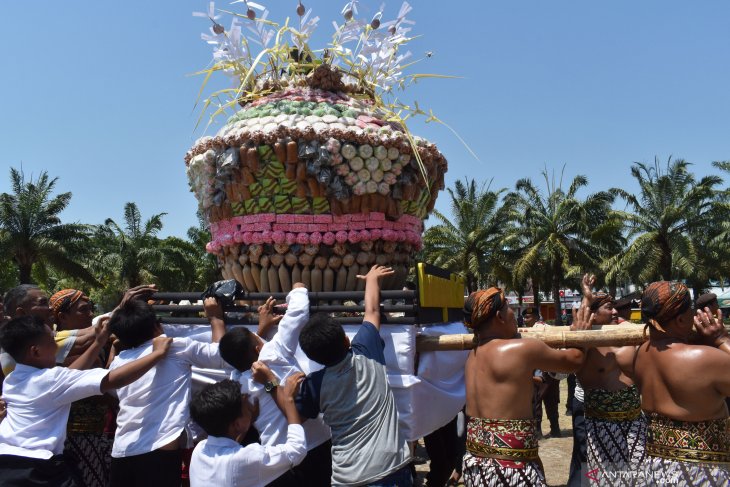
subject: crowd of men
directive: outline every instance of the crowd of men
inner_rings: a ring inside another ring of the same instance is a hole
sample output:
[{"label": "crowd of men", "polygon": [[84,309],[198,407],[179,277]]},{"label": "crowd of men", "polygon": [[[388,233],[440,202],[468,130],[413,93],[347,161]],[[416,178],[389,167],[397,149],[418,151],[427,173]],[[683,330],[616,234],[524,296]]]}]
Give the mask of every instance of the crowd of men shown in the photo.
[{"label": "crowd of men", "polygon": [[[113,312],[93,318],[93,305],[83,292],[67,288],[49,297],[37,286],[21,285],[5,294],[0,340],[3,379],[0,421],[0,485],[119,486],[239,485],[304,486],[347,485],[412,486],[411,449],[399,427],[395,401],[387,379],[380,327],[380,280],[393,270],[375,265],[365,277],[365,313],[362,325],[351,343],[338,323],[325,314],[310,315],[307,289],[299,282],[288,295],[286,314],[276,317],[272,298],[259,308],[260,326],[257,334],[244,327],[226,327],[222,304],[212,296],[203,301],[211,329],[210,341],[167,337],[148,299],[156,290],[152,285],[130,289]],[[475,345],[465,363],[466,429],[461,445],[456,436],[456,419],[425,439],[433,464],[428,486],[455,484],[451,466],[437,469],[439,451],[458,460],[461,480],[466,486],[546,485],[539,451],[541,404],[535,399],[545,402],[551,436],[558,436],[558,381],[574,373],[575,393],[569,403],[573,422],[573,448],[569,485],[580,485],[588,474],[602,485],[730,485],[730,427],[726,399],[730,392],[730,339],[711,295],[693,302],[687,288],[682,283],[661,281],[648,285],[640,301],[647,340],[640,346],[593,347],[554,349],[539,340],[519,337],[516,315],[499,287],[469,294],[464,306],[464,322],[475,333]],[[579,331],[628,319],[627,305],[604,293],[593,293],[593,277],[586,275],[582,282],[583,300],[572,316],[571,330]],[[192,366],[227,370],[231,378],[207,385],[192,395]],[[541,326],[538,309],[527,309],[522,316],[525,326]],[[279,325],[269,341],[263,338],[274,325]]]}]

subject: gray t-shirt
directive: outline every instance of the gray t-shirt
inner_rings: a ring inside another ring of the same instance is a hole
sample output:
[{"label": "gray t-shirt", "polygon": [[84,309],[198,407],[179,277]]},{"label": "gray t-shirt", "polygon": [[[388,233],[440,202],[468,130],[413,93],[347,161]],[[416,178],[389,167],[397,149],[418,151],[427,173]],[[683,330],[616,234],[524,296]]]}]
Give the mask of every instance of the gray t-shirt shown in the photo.
[{"label": "gray t-shirt", "polygon": [[407,443],[398,426],[398,414],[393,394],[387,381],[384,353],[384,344],[376,328],[370,322],[365,321],[352,342],[352,349],[343,360],[336,364],[310,374],[302,385],[296,404],[304,417],[315,418],[321,411],[325,423],[330,426],[332,433],[332,485],[363,485],[384,478],[408,464],[410,455]]}]

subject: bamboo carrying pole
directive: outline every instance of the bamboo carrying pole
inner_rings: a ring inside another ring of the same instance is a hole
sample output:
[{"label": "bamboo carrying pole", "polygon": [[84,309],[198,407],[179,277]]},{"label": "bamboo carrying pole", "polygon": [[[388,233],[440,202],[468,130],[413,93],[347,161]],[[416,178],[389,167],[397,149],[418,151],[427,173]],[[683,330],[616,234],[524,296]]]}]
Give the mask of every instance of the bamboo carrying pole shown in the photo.
[{"label": "bamboo carrying pole", "polygon": [[[558,348],[579,347],[583,348],[600,347],[636,346],[644,342],[644,324],[620,324],[618,325],[594,325],[591,330],[577,331],[561,330],[562,326],[538,330],[529,328],[520,328],[519,332],[523,338],[534,338],[542,341],[552,348]],[[469,350],[474,348],[474,334],[453,334],[452,335],[432,336],[418,335],[417,340],[417,351],[448,351]],[[730,327],[725,326],[730,332]]]},{"label": "bamboo carrying pole", "polygon": [[[565,331],[555,328],[537,330],[523,328],[519,330],[522,338],[534,338],[542,341],[552,348],[617,346],[640,345],[644,340],[643,333],[644,325],[630,324],[632,325],[604,325],[594,326],[592,330],[578,331]],[[422,335],[417,337],[417,351],[439,351],[468,350],[474,348],[474,334],[455,334],[435,337]]]}]

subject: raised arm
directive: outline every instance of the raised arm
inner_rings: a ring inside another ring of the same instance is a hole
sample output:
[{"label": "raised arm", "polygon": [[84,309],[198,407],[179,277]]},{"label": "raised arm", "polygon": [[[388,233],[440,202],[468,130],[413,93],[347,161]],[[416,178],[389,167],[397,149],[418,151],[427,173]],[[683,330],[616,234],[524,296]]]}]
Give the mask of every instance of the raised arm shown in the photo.
[{"label": "raised arm", "polygon": [[222,306],[215,297],[206,297],[203,304],[206,316],[211,326],[212,339],[210,340],[214,343],[218,343],[225,333],[225,329],[224,314]]},{"label": "raised arm", "polygon": [[585,274],[582,279],[581,286],[582,293],[583,297],[580,305],[590,309],[593,299],[593,294],[592,289],[595,283],[595,275],[589,274]]},{"label": "raised arm", "polygon": [[287,354],[291,356],[295,354],[299,340],[301,330],[307,322],[309,318],[309,298],[307,289],[303,283],[297,281],[287,296],[287,307],[286,312],[278,323],[278,332],[272,339],[272,341],[278,342]]},{"label": "raised arm", "polygon": [[159,336],[153,339],[153,347],[151,353],[115,369],[109,372],[102,381],[100,389],[102,393],[128,385],[138,379],[148,371],[164,357],[172,344],[172,338],[163,336]]},{"label": "raised arm", "polygon": [[374,265],[365,276],[357,275],[357,278],[365,280],[365,306],[364,320],[373,324],[376,329],[380,330],[380,280],[385,277],[393,274],[394,272],[392,268],[378,265]]}]

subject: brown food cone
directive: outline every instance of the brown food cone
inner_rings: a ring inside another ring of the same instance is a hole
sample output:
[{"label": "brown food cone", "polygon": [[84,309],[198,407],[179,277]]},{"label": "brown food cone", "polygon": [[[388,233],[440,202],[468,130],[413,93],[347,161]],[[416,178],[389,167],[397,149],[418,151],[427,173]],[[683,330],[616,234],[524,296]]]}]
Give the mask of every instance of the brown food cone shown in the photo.
[{"label": "brown food cone", "polygon": [[286,163],[292,163],[296,164],[298,160],[298,149],[297,142],[293,141],[289,141],[286,146]]}]

